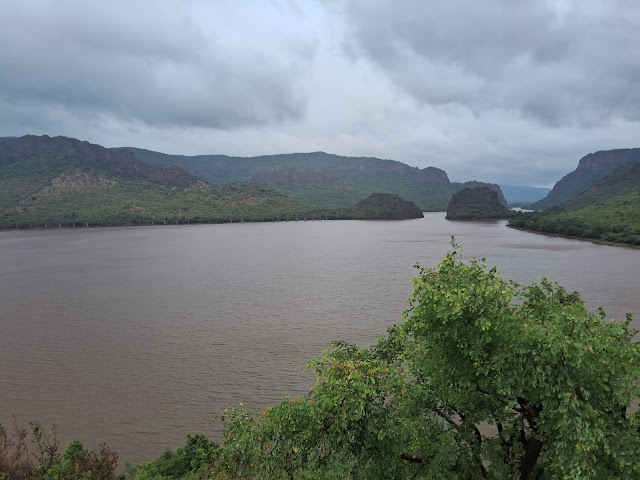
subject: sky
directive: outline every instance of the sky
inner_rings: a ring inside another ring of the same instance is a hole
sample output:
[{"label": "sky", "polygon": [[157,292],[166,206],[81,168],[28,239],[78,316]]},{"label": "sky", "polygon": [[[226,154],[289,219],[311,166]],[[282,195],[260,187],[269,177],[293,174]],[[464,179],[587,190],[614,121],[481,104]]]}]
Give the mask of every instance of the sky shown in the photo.
[{"label": "sky", "polygon": [[640,147],[640,2],[633,0],[455,0],[439,1],[385,0],[1,0],[0,5],[0,136],[63,135],[110,147],[133,146],[174,154],[222,154],[241,156],[320,151],[349,156],[370,156],[396,160],[421,168],[432,166],[445,170],[452,181],[474,180],[513,185],[550,186],[577,166],[580,157],[599,150]]}]

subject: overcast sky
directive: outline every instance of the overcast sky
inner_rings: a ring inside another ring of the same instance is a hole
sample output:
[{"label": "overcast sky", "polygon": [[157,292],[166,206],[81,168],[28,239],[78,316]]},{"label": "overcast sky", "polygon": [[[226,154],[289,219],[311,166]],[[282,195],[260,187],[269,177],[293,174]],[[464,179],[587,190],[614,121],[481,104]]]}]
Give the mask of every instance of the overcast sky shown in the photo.
[{"label": "overcast sky", "polygon": [[66,135],[106,146],[135,146],[175,154],[220,153],[245,156],[318,150],[342,155],[392,158],[417,167],[442,167],[454,181],[476,180],[519,185],[549,186],[577,166],[578,160],[587,153],[605,149],[640,147],[640,2],[633,0],[458,0],[426,1],[404,0],[1,0],[0,5],[0,137],[30,134]]}]

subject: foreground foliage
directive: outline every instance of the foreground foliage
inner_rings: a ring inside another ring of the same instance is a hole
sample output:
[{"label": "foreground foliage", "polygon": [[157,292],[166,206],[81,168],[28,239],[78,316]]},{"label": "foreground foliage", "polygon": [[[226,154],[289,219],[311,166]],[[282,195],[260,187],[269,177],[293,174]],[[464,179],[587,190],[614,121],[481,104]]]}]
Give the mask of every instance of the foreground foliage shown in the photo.
[{"label": "foreground foliage", "polygon": [[220,447],[215,443],[209,440],[204,435],[198,434],[196,435],[187,435],[186,444],[175,452],[168,450],[163,453],[161,457],[151,462],[140,465],[135,470],[135,480],[160,480],[165,479],[196,480],[207,477],[217,457]]},{"label": "foreground foliage", "polygon": [[[629,326],[631,315],[623,323],[607,320],[601,310],[597,316],[588,311],[578,295],[546,280],[524,287],[504,280],[496,271],[475,260],[461,261],[452,241],[453,249],[435,269],[420,268],[404,323],[393,327],[370,348],[337,341],[310,364],[317,382],[304,397],[287,398],[260,414],[239,406],[223,412],[224,438],[220,447],[200,435],[188,436],[186,445],[136,469],[137,480],[256,479],[539,479],[640,479],[640,438],[637,409],[640,392],[640,348]],[[62,457],[47,453],[47,442],[37,441],[46,448],[40,460],[33,462],[22,447],[7,446],[6,434],[4,451],[0,444],[0,478],[36,479],[89,478],[115,479],[110,469],[101,477],[76,472],[94,472],[96,465],[115,465],[115,457],[107,450],[88,452],[73,442]],[[29,461],[11,463],[13,451]],[[20,472],[24,463],[25,475],[7,476],[5,472]]]},{"label": "foreground foliage", "polygon": [[316,386],[303,398],[286,399],[258,416],[239,407],[225,412],[226,437],[216,466],[231,478],[351,478],[531,479],[640,478],[640,439],[636,416],[627,409],[638,396],[639,350],[627,323],[617,323],[589,313],[578,295],[545,280],[525,288],[503,280],[495,269],[488,270],[479,261],[461,262],[454,250],[434,269],[420,269],[405,323],[392,329],[369,349],[338,342],[309,365],[316,373]]},{"label": "foreground foliage", "polygon": [[76,440],[71,441],[63,453],[59,453],[59,443],[55,434],[55,426],[48,430],[44,428],[37,422],[32,422],[29,429],[16,426],[12,432],[8,431],[0,424],[0,480],[124,480],[124,475],[115,475],[118,455],[103,444],[96,450],[86,450],[80,441]]}]

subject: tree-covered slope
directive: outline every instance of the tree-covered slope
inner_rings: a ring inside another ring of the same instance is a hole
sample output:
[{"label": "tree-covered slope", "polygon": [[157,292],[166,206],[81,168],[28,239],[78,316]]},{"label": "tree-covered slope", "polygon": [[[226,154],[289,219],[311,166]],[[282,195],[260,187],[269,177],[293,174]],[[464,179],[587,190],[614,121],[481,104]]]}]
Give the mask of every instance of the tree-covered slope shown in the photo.
[{"label": "tree-covered slope", "polygon": [[565,210],[574,210],[585,207],[598,204],[614,198],[640,189],[640,162],[634,162],[625,164],[617,168],[610,173],[594,183],[593,185],[579,195],[568,200],[559,206]]},{"label": "tree-covered slope", "polygon": [[566,210],[562,208],[553,208],[542,212],[522,214],[510,220],[509,225],[514,227],[537,232],[564,235],[624,245],[640,246],[640,189],[596,204],[573,210]]},{"label": "tree-covered slope", "polygon": [[536,209],[543,209],[560,204],[578,195],[586,190],[598,180],[622,165],[628,163],[640,161],[640,148],[634,148],[632,149],[622,149],[603,151],[588,154],[580,160],[577,168],[557,182],[549,194],[543,199],[535,203],[532,207]]},{"label": "tree-covered slope", "polygon": [[145,163],[126,151],[115,151],[73,139],[28,136],[3,142],[0,146],[0,226],[57,224],[70,225],[76,224],[107,225],[160,222],[215,221],[269,218],[274,216],[308,212],[310,208],[292,200],[273,190],[258,184],[231,184],[211,186],[179,167]]},{"label": "tree-covered slope", "polygon": [[[393,193],[415,203],[424,211],[444,211],[452,194],[461,189],[471,185],[450,182],[445,171],[432,167],[420,169],[397,161],[366,157],[348,157],[319,152],[270,155],[254,157],[234,157],[223,155],[206,155],[194,156],[170,155],[134,148],[126,148],[142,160],[180,166],[212,183],[217,184],[234,181],[253,181],[265,184],[303,203],[311,204],[324,208],[350,207],[374,192]],[[502,195],[497,185],[492,185],[498,192]]]},{"label": "tree-covered slope", "polygon": [[525,213],[511,219],[510,226],[539,232],[572,236],[599,241],[628,245],[640,245],[640,162],[625,163],[599,180],[581,194],[561,204],[540,212]]}]

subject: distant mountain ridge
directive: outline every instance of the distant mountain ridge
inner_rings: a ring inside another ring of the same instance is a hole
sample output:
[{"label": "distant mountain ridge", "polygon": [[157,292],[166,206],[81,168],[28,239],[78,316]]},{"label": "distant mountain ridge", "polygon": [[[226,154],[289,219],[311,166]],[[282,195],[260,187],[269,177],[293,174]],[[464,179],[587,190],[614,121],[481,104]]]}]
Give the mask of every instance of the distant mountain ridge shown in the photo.
[{"label": "distant mountain ridge", "polygon": [[253,157],[235,157],[223,155],[200,155],[196,156],[170,155],[137,148],[125,147],[141,160],[180,166],[186,170],[214,184],[236,181],[253,181],[267,185],[300,202],[326,208],[349,207],[371,194],[381,192],[398,194],[403,198],[416,204],[424,211],[444,211],[453,193],[468,186],[488,186],[497,191],[501,200],[506,202],[498,185],[479,182],[456,183],[450,181],[445,171],[434,167],[416,168],[397,161],[370,157],[347,157],[321,152],[282,154]]},{"label": "distant mountain ridge", "polygon": [[232,183],[214,187],[176,165],[154,164],[142,161],[126,150],[112,149],[70,138],[27,135],[16,139],[6,139],[0,143],[0,227],[59,225],[121,225],[145,223],[176,223],[226,221],[249,219],[274,219],[290,215],[303,216],[313,210],[263,185]]},{"label": "distant mountain ridge", "polygon": [[551,191],[545,198],[535,203],[532,207],[538,209],[542,209],[561,204],[567,200],[578,195],[586,190],[598,180],[622,165],[640,161],[640,148],[634,148],[630,149],[619,149],[595,152],[587,155],[580,159],[578,167],[572,172],[564,176],[561,180],[556,183]]},{"label": "distant mountain ridge", "polygon": [[197,177],[178,166],[169,166],[165,164],[154,164],[142,161],[126,150],[118,150],[110,149],[84,141],[61,136],[56,137],[28,135],[18,138],[8,138],[1,143],[0,156],[0,168],[5,167],[23,159],[47,152],[54,152],[68,157],[72,157],[81,163],[109,170],[113,172],[133,176],[156,183],[164,183],[169,182],[175,185],[186,187],[194,184],[198,181]]}]

